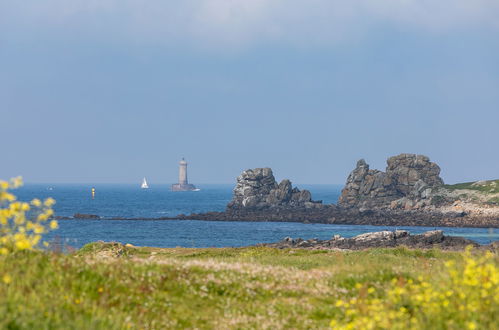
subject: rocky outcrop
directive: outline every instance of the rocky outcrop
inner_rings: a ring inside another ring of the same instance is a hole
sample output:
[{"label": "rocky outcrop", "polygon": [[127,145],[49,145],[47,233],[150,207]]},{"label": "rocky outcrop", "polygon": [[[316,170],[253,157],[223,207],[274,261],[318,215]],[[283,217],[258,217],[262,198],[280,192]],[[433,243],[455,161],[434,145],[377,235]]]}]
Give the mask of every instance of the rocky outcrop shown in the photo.
[{"label": "rocky outcrop", "polygon": [[460,212],[449,212],[443,213],[438,211],[424,210],[400,210],[384,209],[361,211],[354,208],[346,209],[326,204],[319,208],[278,208],[258,210],[249,210],[245,209],[235,210],[228,210],[224,212],[211,212],[196,214],[182,215],[172,218],[163,217],[157,220],[168,220],[172,219],[191,220],[227,221],[276,222],[301,222],[348,225],[402,226],[448,227],[466,227],[499,228],[499,216],[475,216]]},{"label": "rocky outcrop", "polygon": [[224,212],[210,212],[198,214],[180,215],[174,219],[225,221],[260,221],[305,222],[339,224],[406,226],[477,227],[499,227],[499,217],[493,215],[479,216],[470,215],[458,209],[441,212],[439,208],[422,207],[433,202],[432,190],[442,185],[442,181],[439,175],[439,167],[424,156],[403,154],[389,159],[386,172],[371,170],[364,160],[359,161],[356,168],[350,175],[340,200],[340,206],[312,201],[310,191],[293,188],[289,179],[277,184],[270,168],[259,168],[245,171],[238,177],[232,200]]},{"label": "rocky outcrop", "polygon": [[338,249],[357,250],[369,248],[385,248],[403,246],[411,248],[426,249],[431,249],[436,247],[447,250],[462,250],[469,245],[489,249],[496,249],[495,243],[485,246],[481,246],[475,242],[461,237],[445,236],[441,230],[429,231],[422,234],[412,235],[407,231],[403,230],[398,230],[394,231],[385,231],[366,233],[350,238],[345,238],[335,234],[330,240],[322,240],[314,239],[304,240],[300,238],[294,239],[288,237],[277,243],[261,244],[263,246],[279,248],[295,248],[318,249]]},{"label": "rocky outcrop", "polygon": [[282,180],[278,185],[270,168],[256,168],[244,171],[237,179],[236,185],[233,191],[233,198],[227,206],[227,211],[246,210],[262,210],[272,208],[288,209],[291,208],[316,208],[322,206],[322,202],[312,201],[311,195],[308,190],[299,190],[297,187],[293,188],[291,182],[286,179]]},{"label": "rocky outcrop", "polygon": [[339,201],[339,205],[343,207],[350,208],[354,207],[362,210],[390,208],[395,209],[399,208],[407,210],[414,209],[418,209],[431,205],[431,195],[432,189],[443,185],[443,180],[439,177],[440,169],[438,165],[430,161],[428,157],[422,155],[408,154],[400,154],[400,155],[392,157],[387,160],[387,167],[385,172],[369,169],[369,165],[362,159],[357,162],[357,166],[349,175],[345,187],[342,191]]},{"label": "rocky outcrop", "polygon": [[75,219],[101,219],[101,217],[97,215],[91,214],[90,214],[77,213],[73,215],[74,220]]}]

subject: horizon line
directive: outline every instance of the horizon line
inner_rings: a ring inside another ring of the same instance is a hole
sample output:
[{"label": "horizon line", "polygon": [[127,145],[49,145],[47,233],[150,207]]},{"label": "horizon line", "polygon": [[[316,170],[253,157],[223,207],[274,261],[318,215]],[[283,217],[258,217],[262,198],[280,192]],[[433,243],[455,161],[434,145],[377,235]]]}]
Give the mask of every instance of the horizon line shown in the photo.
[{"label": "horizon line", "polygon": [[[114,184],[118,185],[121,184],[140,185],[140,183],[132,182],[26,182],[25,180],[24,185],[31,184],[49,185],[64,184],[72,184],[89,185],[96,184],[94,185],[101,184],[110,184],[108,185]],[[194,185],[237,185],[233,182],[231,183],[223,182],[208,182],[206,183],[194,183]],[[293,185],[346,185],[343,183],[294,183],[293,181]],[[179,182],[169,183],[162,182],[160,183],[154,183],[148,182],[149,185],[169,185],[176,184]]]}]

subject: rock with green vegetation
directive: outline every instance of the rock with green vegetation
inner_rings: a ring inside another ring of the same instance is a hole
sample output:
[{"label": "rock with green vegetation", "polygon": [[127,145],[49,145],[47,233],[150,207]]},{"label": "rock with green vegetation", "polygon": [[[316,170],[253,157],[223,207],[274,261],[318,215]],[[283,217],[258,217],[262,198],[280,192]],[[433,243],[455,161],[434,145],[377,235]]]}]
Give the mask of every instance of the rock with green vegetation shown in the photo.
[{"label": "rock with green vegetation", "polygon": [[461,183],[450,185],[444,185],[436,189],[432,190],[432,204],[442,210],[459,211],[474,215],[497,216],[499,219],[499,180],[490,180],[486,181],[481,181]]},{"label": "rock with green vegetation", "polygon": [[499,180],[492,180],[486,181],[482,180],[482,181],[471,182],[455,184],[451,185],[445,185],[445,188],[449,190],[469,190],[481,192],[485,194],[499,194]]},{"label": "rock with green vegetation", "polygon": [[490,217],[499,219],[499,180],[482,181],[445,185],[439,175],[441,167],[430,161],[428,157],[422,155],[402,154],[388,159],[386,171],[372,170],[364,160],[360,160],[350,175],[339,199],[339,206],[348,209],[357,209],[361,211],[372,210],[419,210],[447,214],[451,213],[474,217]]}]

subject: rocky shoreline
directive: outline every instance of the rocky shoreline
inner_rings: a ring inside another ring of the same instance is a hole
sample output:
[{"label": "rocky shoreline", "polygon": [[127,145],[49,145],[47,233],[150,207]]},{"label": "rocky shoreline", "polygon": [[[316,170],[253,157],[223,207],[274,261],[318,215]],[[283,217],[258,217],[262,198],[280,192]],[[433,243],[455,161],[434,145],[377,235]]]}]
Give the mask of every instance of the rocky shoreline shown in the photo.
[{"label": "rocky shoreline", "polygon": [[274,210],[270,212],[266,210],[249,212],[210,212],[197,214],[195,213],[187,215],[181,214],[174,217],[129,218],[123,217],[105,217],[89,214],[76,214],[72,217],[62,216],[54,217],[58,220],[74,220],[87,219],[104,221],[109,220],[189,220],[212,221],[238,221],[261,222],[295,222],[352,225],[397,226],[451,227],[495,228],[499,228],[499,219],[495,217],[477,217],[467,216],[460,213],[435,213],[419,211],[385,211],[379,210],[373,211],[344,210],[333,207],[326,208],[305,210],[301,209],[288,209]]},{"label": "rocky shoreline", "polygon": [[[411,154],[402,154],[388,158],[385,172],[371,168],[363,159],[358,161],[355,168],[348,176],[337,205],[313,200],[310,192],[293,187],[291,181],[287,179],[277,182],[271,168],[256,168],[243,171],[237,180],[232,199],[227,205],[225,211],[154,218],[105,218],[111,220],[188,220],[276,222],[296,222],[357,225],[401,226],[454,227],[466,227],[499,228],[499,180],[460,184],[451,186],[445,185],[440,175],[440,167],[426,156]],[[99,215],[76,214],[72,217],[59,217],[60,220],[73,219],[102,219]]]},{"label": "rocky shoreline", "polygon": [[475,248],[486,249],[495,251],[499,250],[499,241],[486,245],[480,245],[473,241],[465,238],[445,235],[440,230],[430,231],[416,235],[411,235],[408,231],[402,230],[385,231],[366,233],[350,238],[345,238],[335,234],[330,240],[324,240],[312,239],[306,240],[299,238],[294,239],[287,237],[280,242],[261,244],[257,246],[262,246],[282,249],[289,248],[296,248],[326,250],[336,249],[341,250],[360,250],[372,248],[386,248],[405,247],[415,249],[431,249],[436,248],[444,250],[460,251],[465,249],[468,245]]},{"label": "rocky shoreline", "polygon": [[395,226],[414,226],[437,227],[465,227],[488,228],[499,228],[499,218],[495,217],[477,217],[464,215],[460,213],[448,213],[413,211],[384,211],[382,210],[370,211],[346,210],[329,208],[328,209],[302,210],[259,211],[247,212],[212,212],[199,214],[181,215],[168,219],[185,220],[233,221],[242,221],[263,222],[267,221],[278,222],[295,222],[352,225]]},{"label": "rocky shoreline", "polygon": [[[232,199],[224,212],[210,212],[201,214],[179,215],[179,219],[234,221],[282,221],[361,225],[457,227],[482,227],[499,228],[499,208],[492,204],[480,203],[464,208],[463,205],[469,205],[469,198],[463,203],[455,198],[453,194],[448,193],[440,174],[440,167],[426,156],[411,154],[401,154],[388,158],[385,172],[371,169],[363,159],[359,160],[354,170],[348,176],[337,205],[314,201],[310,192],[293,187],[290,181],[286,179],[277,183],[270,168],[259,168],[246,170],[238,177]],[[496,198],[493,193],[489,197]]]}]

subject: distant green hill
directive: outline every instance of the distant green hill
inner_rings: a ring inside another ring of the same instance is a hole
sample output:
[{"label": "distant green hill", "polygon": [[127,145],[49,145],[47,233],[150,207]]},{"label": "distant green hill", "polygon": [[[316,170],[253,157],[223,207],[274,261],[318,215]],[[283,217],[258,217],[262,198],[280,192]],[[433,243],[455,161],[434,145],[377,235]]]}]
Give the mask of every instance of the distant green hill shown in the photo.
[{"label": "distant green hill", "polygon": [[481,181],[461,183],[450,185],[446,185],[444,186],[446,189],[453,190],[461,189],[474,190],[486,193],[493,193],[491,194],[499,193],[499,180],[489,180],[487,181]]},{"label": "distant green hill", "polygon": [[495,206],[499,205],[499,180],[489,180],[485,181],[481,181],[461,183],[450,185],[444,185],[443,188],[448,192],[443,194],[442,190],[439,190],[439,194],[448,197],[452,196],[458,199],[465,200],[473,202],[477,204],[481,204],[481,203],[490,205]]}]

